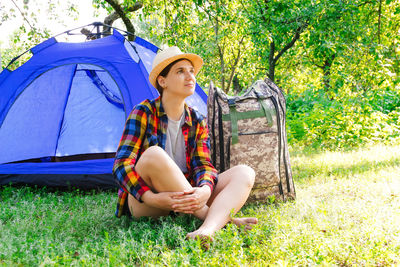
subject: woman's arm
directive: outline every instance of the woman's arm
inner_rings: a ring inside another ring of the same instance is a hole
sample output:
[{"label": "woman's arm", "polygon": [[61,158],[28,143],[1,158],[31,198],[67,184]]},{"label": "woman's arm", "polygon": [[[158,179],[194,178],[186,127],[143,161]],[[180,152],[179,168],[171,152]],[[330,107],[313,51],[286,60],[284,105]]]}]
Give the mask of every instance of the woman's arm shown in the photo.
[{"label": "woman's arm", "polygon": [[193,153],[191,160],[191,164],[193,171],[193,178],[195,181],[197,187],[207,186],[213,191],[214,187],[217,182],[217,172],[211,162],[210,155],[210,145],[209,134],[207,124],[205,118],[199,123],[196,138],[196,146]]},{"label": "woman's arm", "polygon": [[147,108],[143,105],[137,105],[132,111],[127,119],[125,127],[116,155],[113,168],[113,174],[117,182],[125,192],[132,194],[139,202],[142,202],[141,198],[144,193],[150,189],[135,170],[135,164],[144,139],[148,121],[148,117]]}]

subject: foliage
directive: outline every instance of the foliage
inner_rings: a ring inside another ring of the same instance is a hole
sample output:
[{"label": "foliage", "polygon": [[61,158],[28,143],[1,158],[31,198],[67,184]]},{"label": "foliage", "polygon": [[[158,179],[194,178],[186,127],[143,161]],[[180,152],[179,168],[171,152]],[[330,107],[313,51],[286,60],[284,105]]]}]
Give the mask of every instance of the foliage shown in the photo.
[{"label": "foliage", "polygon": [[293,153],[291,159],[297,194],[297,199],[293,202],[246,205],[240,215],[256,216],[260,223],[248,232],[229,224],[217,234],[209,251],[202,251],[198,242],[185,240],[185,235],[200,225],[200,221],[190,216],[167,217],[159,220],[147,219],[135,220],[115,218],[113,213],[116,202],[117,193],[113,191],[102,192],[77,190],[59,191],[42,188],[19,187],[1,187],[0,195],[0,266],[76,265],[85,266],[134,266],[138,265],[197,266],[257,266],[280,265],[288,266],[329,265],[347,266],[351,265],[384,266],[400,264],[400,171],[400,146],[390,145],[349,152],[327,152],[316,154]]},{"label": "foliage", "polygon": [[[205,61],[203,69],[198,76],[198,81],[206,90],[210,81],[231,94],[237,94],[249,87],[254,81],[269,75],[286,92],[288,100],[288,118],[289,140],[293,145],[303,147],[317,147],[330,150],[356,147],[377,142],[395,142],[398,138],[398,94],[400,83],[400,2],[395,0],[370,1],[366,0],[333,0],[313,1],[299,0],[265,1],[221,0],[149,1],[121,0],[120,3],[135,26],[136,33],[163,48],[167,45],[178,45],[182,50],[199,54]],[[28,35],[29,29],[27,24],[14,36],[15,45],[8,50],[2,50],[3,66],[14,56],[49,35],[47,29],[35,29],[34,34]],[[94,5],[111,13],[114,9],[104,0],[93,0]],[[15,9],[9,13],[1,12],[0,18],[4,21],[17,14]],[[144,6],[134,14],[127,10],[140,2]],[[24,39],[19,37],[28,36],[28,40]]]},{"label": "foliage", "polygon": [[351,147],[356,147],[374,144],[381,142],[391,144],[400,142],[400,93],[398,89],[394,90],[388,89],[384,91],[371,91],[363,95],[359,93],[351,96],[344,95],[337,99],[333,100],[329,100],[324,91],[320,90],[316,91],[308,90],[298,95],[289,95],[288,102],[287,120],[288,128],[289,142],[298,147],[311,147],[315,149],[342,150]]},{"label": "foliage", "polygon": [[[13,59],[28,50],[33,46],[37,44],[50,37],[50,33],[46,29],[42,30],[30,29],[32,30],[27,30],[23,24],[12,36],[13,41],[8,48],[2,49],[2,67],[5,68],[11,61]],[[17,68],[23,64],[32,56],[28,53],[23,55],[19,58],[12,64],[7,68],[13,70]]]},{"label": "foliage", "polygon": [[301,35],[307,28],[312,17],[316,15],[315,6],[314,2],[306,1],[258,1],[247,1],[249,2],[240,1],[244,9],[248,19],[248,31],[254,44],[254,52],[257,57],[261,67],[266,66],[267,74],[271,80],[275,81],[275,69],[280,58],[287,53],[291,54],[294,52],[291,49]]},{"label": "foliage", "polygon": [[[150,4],[145,4],[138,17],[136,23],[146,37],[162,48],[166,45],[170,46],[175,45],[179,46],[182,50],[196,53],[206,59],[203,70],[198,77],[199,82],[204,85],[208,83],[211,79],[226,91],[233,89],[235,76],[243,74],[243,81],[249,82],[252,81],[244,75],[252,75],[251,60],[247,60],[252,48],[249,38],[243,26],[247,21],[243,15],[238,2],[222,0],[216,1],[178,1],[176,0],[167,2],[163,1],[155,1]],[[243,87],[243,83],[240,85],[236,84],[236,89]],[[247,71],[244,71],[244,66],[248,66]],[[240,69],[237,68],[241,65]]]},{"label": "foliage", "polygon": [[[50,21],[62,22],[59,15],[59,11],[65,13],[71,17],[76,17],[77,12],[74,8],[74,4],[69,1],[63,1],[59,0],[50,2],[46,5],[38,4],[28,0],[24,1],[12,1],[18,6],[14,6],[9,10],[0,4],[0,25],[1,25],[11,19],[19,18],[23,21],[15,31],[10,35],[10,42],[6,47],[0,49],[2,60],[2,68],[4,68],[10,63],[12,59],[20,55],[37,44],[45,40],[51,36],[51,32],[48,25],[44,26],[41,26],[39,17],[45,13]],[[31,54],[25,54],[14,62],[9,68],[11,70],[18,68],[30,58]]]}]

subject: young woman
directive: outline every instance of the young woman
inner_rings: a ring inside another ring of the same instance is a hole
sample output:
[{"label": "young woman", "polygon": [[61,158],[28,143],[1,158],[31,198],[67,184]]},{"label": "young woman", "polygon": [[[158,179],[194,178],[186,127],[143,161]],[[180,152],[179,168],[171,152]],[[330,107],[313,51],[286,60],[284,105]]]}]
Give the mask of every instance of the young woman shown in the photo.
[{"label": "young woman", "polygon": [[232,218],[231,215],[236,213],[243,205],[247,199],[254,182],[255,174],[250,167],[242,165],[234,167],[218,175],[210,161],[209,152],[209,139],[206,119],[195,110],[186,105],[185,98],[193,94],[195,89],[196,81],[195,77],[204,62],[198,55],[182,53],[177,47],[171,47],[159,53],[155,57],[149,79],[151,83],[161,93],[159,98],[152,100],[146,100],[136,106],[128,117],[120,144],[116,154],[113,173],[120,187],[116,216],[119,217],[124,214],[130,214],[136,218],[147,216],[156,217],[168,215],[171,211],[181,213],[192,214],[205,222],[195,232],[187,233],[187,238],[210,238],[230,221],[239,226],[243,225],[248,229],[258,222],[256,218]]}]

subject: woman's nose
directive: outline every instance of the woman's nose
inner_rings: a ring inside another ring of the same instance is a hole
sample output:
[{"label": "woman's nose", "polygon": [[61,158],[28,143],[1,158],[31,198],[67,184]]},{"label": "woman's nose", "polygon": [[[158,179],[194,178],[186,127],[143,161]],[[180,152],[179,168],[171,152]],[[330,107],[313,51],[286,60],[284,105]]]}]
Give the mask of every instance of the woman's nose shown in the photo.
[{"label": "woman's nose", "polygon": [[185,79],[188,80],[195,80],[195,77],[193,73],[189,71],[186,71],[185,75]]}]

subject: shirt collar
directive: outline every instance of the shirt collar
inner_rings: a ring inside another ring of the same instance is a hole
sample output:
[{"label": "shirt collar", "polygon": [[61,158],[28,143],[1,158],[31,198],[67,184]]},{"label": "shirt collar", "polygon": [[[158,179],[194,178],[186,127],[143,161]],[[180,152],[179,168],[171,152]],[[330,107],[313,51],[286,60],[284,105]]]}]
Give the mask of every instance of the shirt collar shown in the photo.
[{"label": "shirt collar", "polygon": [[191,113],[189,107],[186,103],[185,101],[184,106],[185,118],[185,122],[190,128],[192,125],[192,120]]},{"label": "shirt collar", "polygon": [[[162,105],[161,96],[159,96],[159,97],[155,99],[155,104],[157,112],[157,116],[160,117],[165,116],[167,115]],[[185,124],[187,124],[190,128],[192,125],[192,119],[190,110],[189,106],[188,106],[185,101],[184,106],[185,120]]]},{"label": "shirt collar", "polygon": [[155,105],[157,114],[157,118],[158,117],[166,116],[166,114],[162,105],[161,100],[161,96],[160,96],[155,99]]}]

